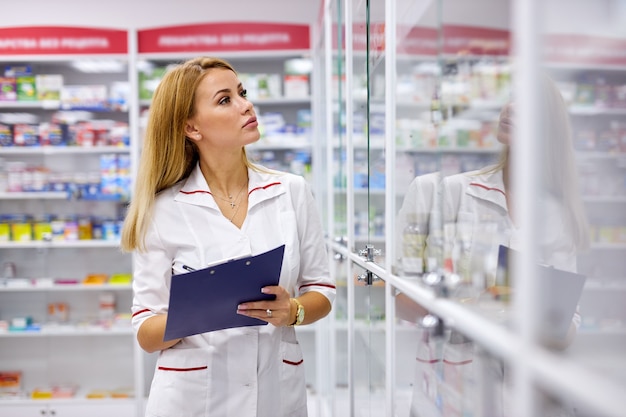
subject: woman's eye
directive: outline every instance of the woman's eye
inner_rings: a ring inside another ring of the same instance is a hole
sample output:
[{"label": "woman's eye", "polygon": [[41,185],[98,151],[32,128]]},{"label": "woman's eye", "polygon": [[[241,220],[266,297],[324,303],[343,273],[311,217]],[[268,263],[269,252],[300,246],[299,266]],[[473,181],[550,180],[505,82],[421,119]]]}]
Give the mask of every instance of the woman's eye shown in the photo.
[{"label": "woman's eye", "polygon": [[241,91],[240,95],[245,98],[247,98],[247,89],[246,91],[245,89]]},{"label": "woman's eye", "polygon": [[230,102],[230,97],[225,97],[223,98],[219,101],[219,103],[220,105],[224,104],[228,104],[226,103]]}]

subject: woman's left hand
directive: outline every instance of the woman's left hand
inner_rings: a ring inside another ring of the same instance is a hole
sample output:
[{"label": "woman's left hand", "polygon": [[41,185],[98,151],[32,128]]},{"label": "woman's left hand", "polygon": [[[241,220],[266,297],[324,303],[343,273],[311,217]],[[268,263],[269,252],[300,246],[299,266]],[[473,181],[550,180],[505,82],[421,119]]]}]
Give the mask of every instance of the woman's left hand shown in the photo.
[{"label": "woman's left hand", "polygon": [[263,294],[273,294],[277,297],[273,300],[254,301],[243,303],[238,305],[237,314],[257,318],[272,324],[277,327],[284,326],[288,326],[292,324],[294,320],[292,310],[292,306],[290,294],[281,286],[268,286],[261,289]]}]

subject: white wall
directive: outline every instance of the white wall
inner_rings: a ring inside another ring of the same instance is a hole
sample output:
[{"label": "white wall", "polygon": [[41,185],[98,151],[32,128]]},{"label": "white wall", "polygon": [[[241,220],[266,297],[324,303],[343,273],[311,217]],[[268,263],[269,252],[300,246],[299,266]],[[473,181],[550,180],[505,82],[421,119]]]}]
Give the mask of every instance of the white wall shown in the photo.
[{"label": "white wall", "polygon": [[138,29],[163,26],[224,21],[289,22],[307,24],[313,24],[317,19],[320,9],[320,0],[135,0],[33,0],[11,1],[2,0],[2,26],[8,27],[17,26],[59,25],[128,29]]}]

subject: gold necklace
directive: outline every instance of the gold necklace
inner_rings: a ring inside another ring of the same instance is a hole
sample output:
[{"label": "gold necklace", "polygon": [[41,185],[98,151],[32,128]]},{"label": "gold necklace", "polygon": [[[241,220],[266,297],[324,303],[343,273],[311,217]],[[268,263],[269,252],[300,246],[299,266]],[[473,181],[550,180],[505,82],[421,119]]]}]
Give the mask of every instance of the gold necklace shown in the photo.
[{"label": "gold necklace", "polygon": [[238,204],[239,198],[240,196],[247,184],[247,180],[241,188],[236,197],[234,201],[233,200],[233,196],[231,195],[228,196],[228,199],[222,197],[213,192],[211,192],[212,195],[224,201],[228,202],[231,207],[231,209],[235,209],[235,208],[239,203]]}]

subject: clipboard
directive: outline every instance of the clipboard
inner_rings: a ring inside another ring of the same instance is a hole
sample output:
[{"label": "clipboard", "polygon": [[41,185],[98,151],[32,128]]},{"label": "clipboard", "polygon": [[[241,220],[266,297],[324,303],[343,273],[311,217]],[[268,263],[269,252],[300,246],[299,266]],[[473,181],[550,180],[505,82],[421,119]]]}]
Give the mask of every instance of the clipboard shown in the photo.
[{"label": "clipboard", "polygon": [[236,313],[238,304],[249,301],[270,300],[275,299],[274,295],[261,293],[261,287],[278,285],[283,261],[285,244],[261,254],[237,259],[188,273],[173,275],[171,281],[169,307],[164,337],[164,341],[222,329],[248,326],[267,325],[265,321],[241,315]]},{"label": "clipboard", "polygon": [[[537,264],[537,271],[541,280],[541,290],[536,301],[540,322],[538,331],[541,338],[548,341],[554,340],[558,341],[566,338],[571,323],[582,295],[587,275],[555,268],[551,266]],[[500,244],[498,259],[498,275],[506,273],[515,257],[520,257],[519,252]],[[498,277],[499,281],[505,279]]]}]

